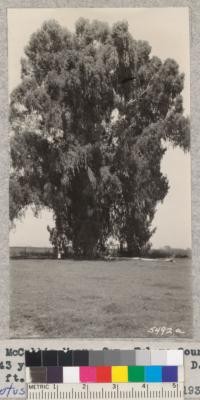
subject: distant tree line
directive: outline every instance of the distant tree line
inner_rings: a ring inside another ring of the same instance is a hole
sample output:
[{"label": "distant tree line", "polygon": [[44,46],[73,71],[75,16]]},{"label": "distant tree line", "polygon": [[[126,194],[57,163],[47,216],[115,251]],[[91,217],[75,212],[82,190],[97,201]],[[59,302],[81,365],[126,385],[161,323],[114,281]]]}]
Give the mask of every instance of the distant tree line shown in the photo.
[{"label": "distant tree line", "polygon": [[111,28],[105,23],[81,18],[76,22],[75,33],[70,32],[55,21],[45,22],[37,32],[33,33],[25,49],[25,55],[21,62],[21,82],[12,93],[10,105],[11,141],[10,212],[11,223],[23,215],[28,206],[32,206],[36,215],[44,206],[53,211],[55,227],[49,228],[50,240],[56,250],[64,254],[71,242],[74,254],[93,258],[105,251],[108,238],[113,237],[119,242],[121,254],[125,251],[129,255],[139,255],[149,248],[151,237],[154,231],[152,224],[158,202],[163,201],[169,189],[167,177],[161,173],[161,161],[166,149],[166,141],[185,150],[189,150],[189,119],[183,115],[183,99],[181,93],[184,86],[184,75],[180,73],[178,64],[170,58],[163,62],[157,57],[151,55],[151,48],[148,42],[135,40],[131,35],[126,22],[117,22]]},{"label": "distant tree line", "polygon": [[[58,254],[57,249],[50,247],[45,247],[15,246],[10,246],[10,258],[13,259],[53,259],[58,258]],[[168,246],[167,247],[155,249],[151,249],[141,255],[145,258],[159,259],[164,258],[164,259],[169,258],[173,259],[178,258],[191,258],[191,249],[186,249],[172,248]],[[104,253],[101,255],[104,259],[111,260],[122,256],[119,246],[114,248],[107,248],[107,258]],[[74,257],[74,255],[72,247],[69,247],[65,252],[65,258],[70,258]]]}]

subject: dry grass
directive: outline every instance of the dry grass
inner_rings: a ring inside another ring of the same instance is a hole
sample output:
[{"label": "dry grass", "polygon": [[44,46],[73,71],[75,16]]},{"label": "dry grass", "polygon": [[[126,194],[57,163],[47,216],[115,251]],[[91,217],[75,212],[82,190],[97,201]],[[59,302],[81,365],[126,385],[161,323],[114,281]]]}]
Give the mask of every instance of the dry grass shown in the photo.
[{"label": "dry grass", "polygon": [[146,331],[153,326],[163,326],[182,329],[187,337],[191,336],[192,324],[192,308],[191,269],[190,260],[183,259],[171,264],[163,260],[150,262],[139,260],[124,260],[108,262],[100,261],[48,260],[11,260],[11,299],[10,303],[11,319],[11,336],[16,338],[29,337],[145,337],[152,336]]}]

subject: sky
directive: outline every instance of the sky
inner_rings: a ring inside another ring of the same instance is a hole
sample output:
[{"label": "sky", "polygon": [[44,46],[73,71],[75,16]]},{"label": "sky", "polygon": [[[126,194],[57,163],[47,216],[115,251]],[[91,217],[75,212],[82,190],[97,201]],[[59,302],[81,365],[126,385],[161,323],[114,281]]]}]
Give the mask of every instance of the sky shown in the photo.
[{"label": "sky", "polygon": [[[120,20],[127,20],[129,24],[129,30],[136,40],[148,40],[152,48],[152,55],[156,55],[162,59],[173,58],[178,62],[180,69],[185,75],[185,86],[183,91],[185,114],[190,115],[190,73],[189,50],[189,12],[187,7],[175,8],[84,8],[29,9],[8,9],[8,55],[9,93],[20,83],[20,60],[24,53],[24,47],[28,43],[31,34],[41,27],[42,23],[49,19],[55,19],[63,26],[74,32],[75,21],[80,17],[105,21],[111,25]],[[161,170],[168,178],[170,189],[162,204],[158,204],[153,224],[157,229],[151,240],[153,247],[163,247],[167,245],[174,247],[186,248],[191,246],[191,179],[190,154],[184,152],[178,148],[173,149],[170,145],[162,161]],[[10,233],[10,246],[49,246],[49,235],[46,228],[47,225],[54,226],[51,212],[43,210],[38,218],[34,217],[32,211],[28,209],[24,218],[16,223],[16,227]]]}]

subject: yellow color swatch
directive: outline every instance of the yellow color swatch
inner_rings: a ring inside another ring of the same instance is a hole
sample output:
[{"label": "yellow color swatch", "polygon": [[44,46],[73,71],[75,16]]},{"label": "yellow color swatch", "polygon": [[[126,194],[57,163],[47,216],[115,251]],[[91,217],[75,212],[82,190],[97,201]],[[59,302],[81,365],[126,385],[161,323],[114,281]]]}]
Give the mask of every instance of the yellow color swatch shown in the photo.
[{"label": "yellow color swatch", "polygon": [[128,382],[128,367],[126,366],[112,366],[112,382],[115,383],[124,383]]}]

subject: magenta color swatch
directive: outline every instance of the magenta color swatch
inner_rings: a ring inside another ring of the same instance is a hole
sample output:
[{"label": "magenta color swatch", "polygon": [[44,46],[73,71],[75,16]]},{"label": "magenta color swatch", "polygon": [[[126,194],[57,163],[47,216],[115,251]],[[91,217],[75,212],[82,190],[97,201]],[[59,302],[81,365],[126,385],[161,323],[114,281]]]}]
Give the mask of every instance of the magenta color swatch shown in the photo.
[{"label": "magenta color swatch", "polygon": [[96,367],[91,366],[81,366],[80,369],[80,382],[86,383],[90,383],[94,382],[95,384],[96,380]]}]

